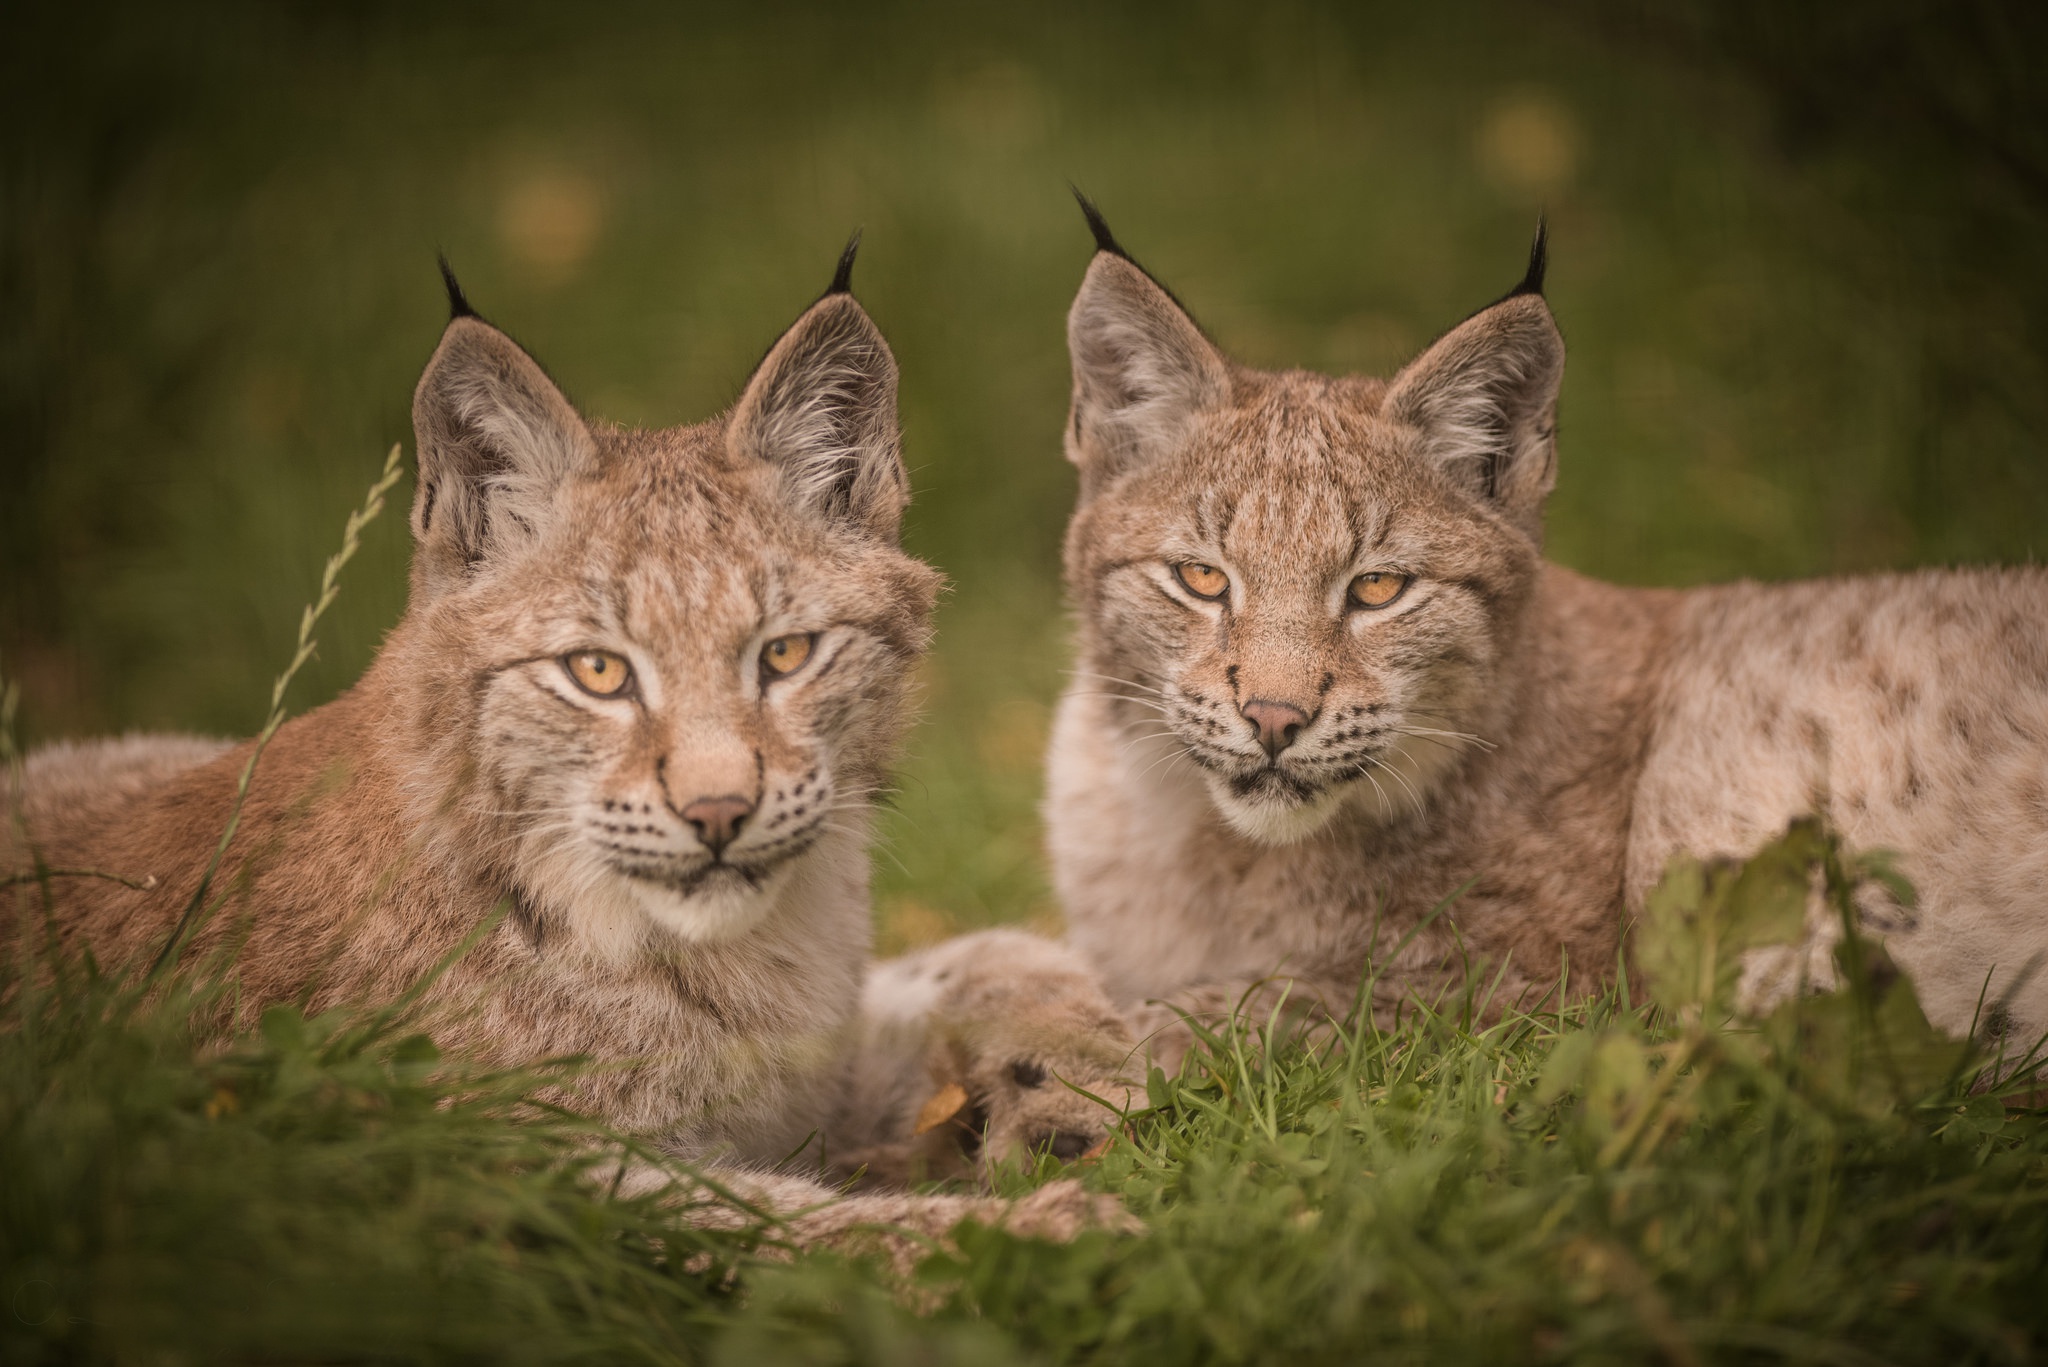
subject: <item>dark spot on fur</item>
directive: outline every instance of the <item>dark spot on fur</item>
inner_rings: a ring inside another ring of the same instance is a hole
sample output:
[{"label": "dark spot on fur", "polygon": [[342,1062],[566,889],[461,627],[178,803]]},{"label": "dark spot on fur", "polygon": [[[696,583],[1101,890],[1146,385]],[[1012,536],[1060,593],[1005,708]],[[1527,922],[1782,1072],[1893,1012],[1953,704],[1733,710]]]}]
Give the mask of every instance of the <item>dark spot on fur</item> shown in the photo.
[{"label": "dark spot on fur", "polygon": [[1042,1085],[1046,1078],[1045,1070],[1038,1063],[1027,1060],[1020,1060],[1012,1063],[1009,1070],[1012,1081],[1020,1087],[1028,1089],[1036,1088]]},{"label": "dark spot on fur", "polygon": [[1335,674],[1327,671],[1322,677],[1319,692],[1326,695],[1335,684]]},{"label": "dark spot on fur", "polygon": [[974,1104],[952,1120],[961,1154],[971,1157],[978,1154],[983,1145],[988,1122],[988,1113],[982,1105]]},{"label": "dark spot on fur", "polygon": [[1844,624],[1842,644],[1842,653],[1849,658],[1861,657],[1866,648],[1864,620],[1860,616],[1852,615]]},{"label": "dark spot on fur", "polygon": [[1057,1159],[1063,1162],[1071,1162],[1079,1158],[1091,1148],[1094,1142],[1089,1135],[1062,1131],[1055,1131],[1037,1137],[1033,1143],[1032,1148],[1048,1151]]},{"label": "dark spot on fur", "polygon": [[538,952],[546,938],[549,927],[539,907],[520,889],[514,887],[509,894],[509,908],[508,917],[515,929],[532,949]]}]

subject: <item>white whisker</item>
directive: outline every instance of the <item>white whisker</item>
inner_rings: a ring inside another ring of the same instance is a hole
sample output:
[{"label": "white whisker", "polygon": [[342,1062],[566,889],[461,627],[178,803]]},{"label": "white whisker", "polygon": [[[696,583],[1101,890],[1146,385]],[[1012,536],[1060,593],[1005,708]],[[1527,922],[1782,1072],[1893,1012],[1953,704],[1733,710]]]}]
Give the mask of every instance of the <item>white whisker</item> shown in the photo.
[{"label": "white whisker", "polygon": [[1415,736],[1419,738],[1440,738],[1459,741],[1489,750],[1497,748],[1495,743],[1474,734],[1426,727],[1413,727],[1397,725],[1392,728],[1399,734]]},{"label": "white whisker", "polygon": [[1420,795],[1406,777],[1398,769],[1375,756],[1367,756],[1368,761],[1389,773],[1408,793],[1417,811],[1422,810],[1425,805]]}]

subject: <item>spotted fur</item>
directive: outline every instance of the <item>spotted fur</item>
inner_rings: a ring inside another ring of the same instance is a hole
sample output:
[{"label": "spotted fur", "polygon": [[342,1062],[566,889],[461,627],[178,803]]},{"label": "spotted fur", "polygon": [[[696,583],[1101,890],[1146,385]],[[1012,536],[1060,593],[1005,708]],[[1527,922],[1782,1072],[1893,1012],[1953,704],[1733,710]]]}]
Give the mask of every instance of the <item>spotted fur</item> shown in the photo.
[{"label": "spotted fur", "polygon": [[[857,1001],[869,940],[867,849],[870,808],[906,716],[906,676],[924,648],[938,576],[895,544],[906,487],[895,432],[895,365],[879,333],[849,294],[820,299],[774,347],[730,413],[698,425],[646,432],[585,421],[523,350],[471,312],[452,318],[414,397],[419,461],[411,603],[364,678],[346,695],[285,725],[265,754],[217,887],[226,896],[197,945],[245,932],[237,967],[248,1008],[309,993],[312,1004],[388,998],[409,985],[503,903],[506,921],[435,988],[443,1044],[509,1062],[573,1053],[634,1063],[593,1072],[574,1099],[683,1153],[780,1160],[818,1127],[836,1088],[835,1059]],[[61,935],[111,963],[145,962],[164,943],[224,824],[247,744],[210,756],[191,742],[125,742],[126,748],[64,746],[31,759],[23,808],[29,837],[51,865],[103,868],[149,886],[63,879],[53,905]],[[563,661],[583,649],[615,652],[633,671],[629,688],[605,698],[580,688]],[[684,814],[703,797],[730,797],[750,810],[720,850]],[[785,678],[760,663],[767,640],[809,632],[811,658]],[[819,498],[819,460],[852,472],[835,498]],[[7,900],[39,911],[40,892],[17,889]]]},{"label": "spotted fur", "polygon": [[[1582,988],[1607,980],[1619,964],[1623,929],[1674,852],[1743,855],[1817,803],[1853,845],[1897,849],[1923,896],[1918,916],[1872,914],[1940,1025],[1966,1030],[1982,991],[2020,1034],[2048,1029],[2048,975],[2026,976],[2048,938],[2048,574],[2029,567],[1677,592],[1612,588],[1542,561],[1542,507],[1557,475],[1555,417],[1565,349],[1536,279],[1454,328],[1391,380],[1255,370],[1229,361],[1164,290],[1119,251],[1092,261],[1068,322],[1075,386],[1066,455],[1080,468],[1081,496],[1066,539],[1066,581],[1079,618],[1077,668],[1057,714],[1046,808],[1055,874],[1075,942],[1104,970],[1117,997],[1218,1013],[1280,996],[1348,1010],[1370,960],[1386,969],[1378,1005],[1446,981],[1475,961],[1501,973],[1503,999],[1537,1000],[1568,969]],[[1347,601],[1346,584],[1372,569],[1408,576],[1404,591],[1380,609]],[[1173,567],[1192,562],[1226,572],[1230,589],[1214,602],[1189,591]],[[1169,1057],[1187,1042],[1166,1006],[1141,1011]],[[1277,753],[1261,744],[1260,708],[1300,721]]]}]

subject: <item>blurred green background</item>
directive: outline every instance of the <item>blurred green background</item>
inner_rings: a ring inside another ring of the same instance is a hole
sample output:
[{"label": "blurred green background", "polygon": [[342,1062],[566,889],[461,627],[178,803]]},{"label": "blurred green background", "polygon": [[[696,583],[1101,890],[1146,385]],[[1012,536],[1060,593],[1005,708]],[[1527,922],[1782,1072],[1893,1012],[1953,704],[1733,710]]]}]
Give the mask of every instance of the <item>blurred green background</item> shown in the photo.
[{"label": "blurred green background", "polygon": [[[1551,554],[1572,567],[1639,584],[2034,557],[2048,513],[2048,145],[2040,80],[2048,7],[2013,3],[1313,5],[651,5],[30,4],[0,22],[0,672],[21,682],[28,739],[133,727],[252,731],[343,518],[407,424],[410,388],[446,317],[433,256],[445,248],[477,305],[530,346],[588,413],[642,425],[700,420],[731,401],[756,356],[823,286],[847,231],[866,227],[856,286],[902,361],[904,426],[917,494],[907,538],[951,577],[927,697],[876,867],[885,945],[997,919],[1052,920],[1035,813],[1047,713],[1065,658],[1057,550],[1074,483],[1058,452],[1067,391],[1062,316],[1090,251],[1065,183],[1093,193],[1125,242],[1244,360],[1384,372],[1515,280],[1539,208],[1552,222],[1551,299],[1571,347]],[[353,680],[401,609],[407,538],[396,514],[373,529],[296,700],[312,706]]]}]

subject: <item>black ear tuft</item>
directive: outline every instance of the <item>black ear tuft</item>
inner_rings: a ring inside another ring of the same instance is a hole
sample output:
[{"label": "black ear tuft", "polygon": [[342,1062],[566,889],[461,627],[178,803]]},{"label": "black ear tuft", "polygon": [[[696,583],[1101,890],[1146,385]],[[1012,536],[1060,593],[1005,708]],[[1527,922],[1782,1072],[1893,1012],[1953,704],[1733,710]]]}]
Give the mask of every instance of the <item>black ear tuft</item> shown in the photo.
[{"label": "black ear tuft", "polygon": [[1545,216],[1540,215],[1534,240],[1531,247],[1528,265],[1524,278],[1506,297],[1511,298],[1526,295],[1543,295],[1547,264],[1547,224]]},{"label": "black ear tuft", "polygon": [[851,294],[851,276],[862,237],[862,230],[856,227],[845,247],[826,295]]},{"label": "black ear tuft", "polygon": [[1092,201],[1077,187],[1070,183],[1069,188],[1084,215],[1093,236],[1098,252],[1106,252],[1126,260],[1132,260],[1127,251],[1118,243],[1105,219]]},{"label": "black ear tuft", "polygon": [[461,318],[480,317],[467,300],[445,254],[439,254],[437,259],[448,297],[451,321]]}]

